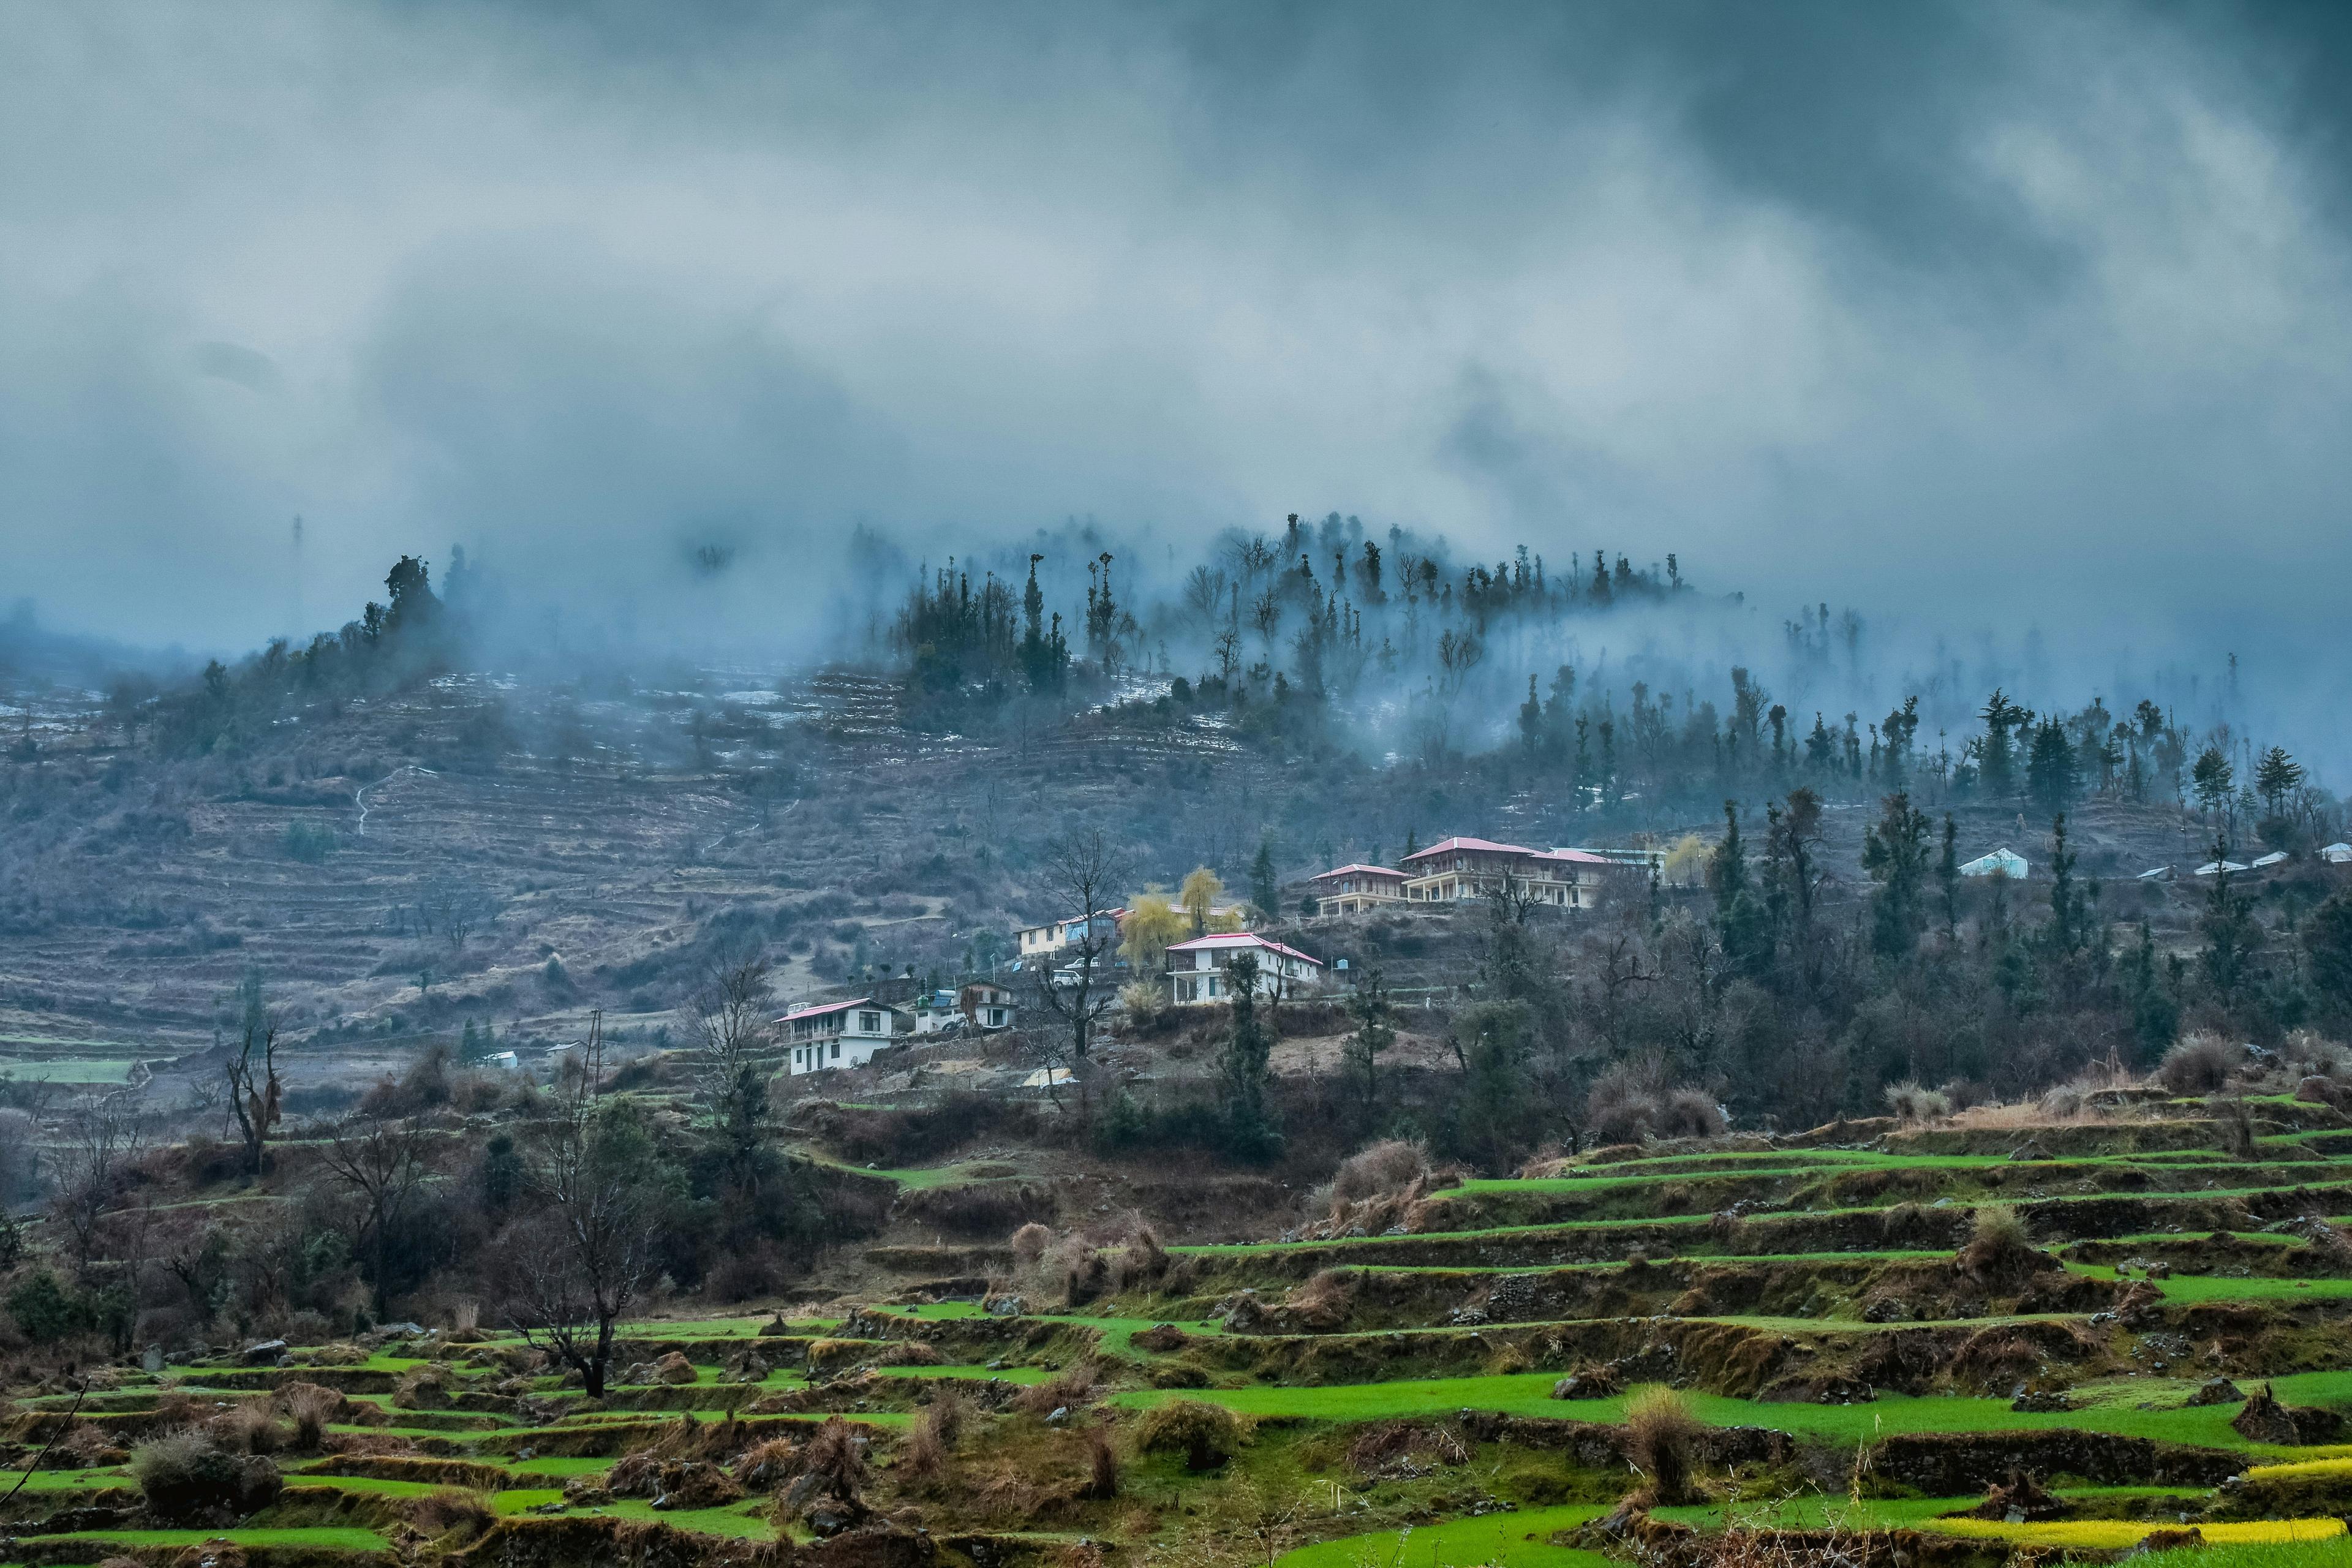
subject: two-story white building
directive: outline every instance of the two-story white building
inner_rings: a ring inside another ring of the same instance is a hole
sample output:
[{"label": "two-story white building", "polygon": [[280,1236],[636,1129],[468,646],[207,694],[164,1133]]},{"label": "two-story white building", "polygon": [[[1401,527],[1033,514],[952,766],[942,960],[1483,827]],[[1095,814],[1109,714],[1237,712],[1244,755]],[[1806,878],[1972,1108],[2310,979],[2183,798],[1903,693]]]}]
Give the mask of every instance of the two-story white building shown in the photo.
[{"label": "two-story white building", "polygon": [[1230,1000],[1229,965],[1243,952],[1254,952],[1259,964],[1255,990],[1264,996],[1277,998],[1320,987],[1323,969],[1321,963],[1297,950],[1254,932],[1212,933],[1169,946],[1167,952],[1171,999],[1177,1005],[1194,1005]]},{"label": "two-story white building", "polygon": [[1623,869],[1598,855],[1580,849],[1543,850],[1465,837],[1454,837],[1403,858],[1403,898],[1410,902],[1443,902],[1492,896],[1509,879],[1535,902],[1578,910],[1598,908],[1605,879]]},{"label": "two-story white building", "polygon": [[1350,864],[1328,870],[1309,880],[1319,900],[1318,912],[1326,916],[1362,913],[1403,903],[1407,874],[1397,869],[1361,864]]},{"label": "two-story white building", "polygon": [[855,1068],[866,1064],[878,1050],[915,1033],[916,1024],[913,1015],[866,997],[803,1008],[777,1020],[789,1051],[789,1073],[795,1075],[835,1068]]},{"label": "two-story white building", "polygon": [[1015,1000],[1013,992],[1006,987],[988,982],[967,982],[956,993],[957,1005],[970,1026],[986,1033],[1012,1027],[1015,1018]]},{"label": "two-story white building", "polygon": [[1051,959],[1066,948],[1085,940],[1090,921],[1097,939],[1114,947],[1118,941],[1119,923],[1126,914],[1124,908],[1054,921],[1017,931],[1020,958],[1024,962]]}]

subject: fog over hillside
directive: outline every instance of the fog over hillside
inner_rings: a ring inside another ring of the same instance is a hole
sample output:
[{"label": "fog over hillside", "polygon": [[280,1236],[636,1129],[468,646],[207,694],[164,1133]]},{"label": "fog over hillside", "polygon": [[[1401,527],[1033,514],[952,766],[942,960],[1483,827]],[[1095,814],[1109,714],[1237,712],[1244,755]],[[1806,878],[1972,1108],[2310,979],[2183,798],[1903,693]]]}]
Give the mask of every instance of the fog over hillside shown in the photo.
[{"label": "fog over hillside", "polygon": [[1892,685],[1958,658],[2053,701],[2136,681],[2183,700],[2240,674],[2314,754],[2341,763],[2324,716],[2346,693],[2329,627],[2352,552],[2340,515],[2348,388],[2338,25],[2323,13],[2122,6],[1781,7],[1768,20],[1675,6],[1582,16],[1491,7],[1475,30],[1415,6],[931,8],[881,20],[852,7],[566,8],[209,9],[17,8],[0,19],[0,438],[5,592],[74,633],[220,652],[336,623],[406,551],[446,563],[455,543],[507,582],[513,628],[712,656],[796,659],[830,652],[858,524],[932,562],[1094,521],[1134,568],[1181,576],[1225,528],[1276,532],[1289,511],[1445,535],[1465,559],[1621,550],[1644,566],[1677,551],[1714,592],[1744,592],[1759,641],[1824,599],[1888,637],[1873,679]]}]

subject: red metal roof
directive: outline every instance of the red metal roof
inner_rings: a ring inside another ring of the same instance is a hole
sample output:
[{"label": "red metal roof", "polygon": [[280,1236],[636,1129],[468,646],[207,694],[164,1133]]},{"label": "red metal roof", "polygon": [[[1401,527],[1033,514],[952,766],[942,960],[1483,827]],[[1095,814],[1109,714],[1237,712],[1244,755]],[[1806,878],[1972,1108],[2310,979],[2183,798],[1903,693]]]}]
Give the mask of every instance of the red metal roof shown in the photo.
[{"label": "red metal roof", "polygon": [[1402,879],[1406,873],[1391,868],[1362,864],[1351,864],[1333,868],[1310,879],[1309,881],[1318,881],[1351,873],[1365,873]]},{"label": "red metal roof", "polygon": [[1613,860],[1607,857],[1579,849],[1570,848],[1538,852],[1538,858],[1577,864],[1589,864],[1609,866],[1633,864]]},{"label": "red metal roof", "polygon": [[1465,837],[1454,837],[1404,858],[1404,863],[1459,851],[1534,855],[1541,853],[1525,847]]},{"label": "red metal roof", "polygon": [[1321,967],[1321,962],[1295,949],[1251,932],[1213,933],[1170,945],[1168,952],[1187,951],[1244,945],[1259,947]]},{"label": "red metal roof", "polygon": [[780,1025],[861,1006],[876,1005],[869,995],[847,1001],[806,1007],[791,1013],[777,1020]]}]

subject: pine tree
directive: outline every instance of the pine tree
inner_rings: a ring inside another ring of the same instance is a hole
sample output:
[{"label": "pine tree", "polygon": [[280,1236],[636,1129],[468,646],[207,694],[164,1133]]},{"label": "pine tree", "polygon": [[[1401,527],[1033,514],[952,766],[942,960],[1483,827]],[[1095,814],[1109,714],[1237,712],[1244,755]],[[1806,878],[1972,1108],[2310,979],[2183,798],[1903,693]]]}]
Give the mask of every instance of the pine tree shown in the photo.
[{"label": "pine tree", "polygon": [[1921,905],[1927,868],[1928,818],[1911,805],[1907,793],[1898,791],[1883,800],[1881,819],[1866,832],[1862,864],[1879,885],[1873,900],[1872,946],[1883,957],[1896,961],[1908,955],[1916,946],[1921,923]]},{"label": "pine tree", "polygon": [[1957,851],[1957,826],[1953,816],[1948,812],[1942,825],[1941,844],[1937,870],[1937,878],[1940,891],[1947,942],[1956,942],[1959,910],[1960,877]]},{"label": "pine tree", "polygon": [[2263,933],[2249,900],[2235,891],[2229,864],[2231,847],[2226,836],[2217,839],[2212,852],[2217,865],[2213,887],[2200,923],[2206,943],[2199,958],[2204,979],[2214,994],[2225,1002],[2235,999],[2253,977],[2252,971]]},{"label": "pine tree", "polygon": [[1997,688],[1979,715],[1985,726],[1979,754],[1979,781],[1984,794],[1996,799],[2006,799],[2014,790],[2014,756],[2011,739],[2011,731],[2021,729],[2031,720],[2028,711],[2009,701],[2002,690]]},{"label": "pine tree", "polygon": [[1220,1088],[1229,1143],[1235,1153],[1259,1157],[1279,1145],[1279,1134],[1269,1116],[1265,1099],[1274,1035],[1267,1019],[1262,1016],[1261,969],[1255,952],[1242,952],[1224,971],[1231,1012],[1227,1038],[1220,1058]]},{"label": "pine tree", "polygon": [[2053,819],[2051,858],[2053,877],[2049,897],[2050,919],[2043,934],[2045,950],[2060,962],[2070,961],[2082,952],[2089,938],[2088,917],[2083,895],[2074,883],[2073,872],[2077,858],[2068,846],[2065,816],[2062,813]]},{"label": "pine tree", "polygon": [[1278,880],[1271,838],[1263,838],[1251,868],[1252,900],[1265,920],[1272,921],[1278,918]]},{"label": "pine tree", "polygon": [[2061,816],[2073,805],[2080,792],[2079,767],[2075,751],[2059,721],[2050,718],[2033,729],[2027,756],[2027,791],[2031,799],[2042,811],[2053,816]]},{"label": "pine tree", "polygon": [[2282,748],[2273,745],[2259,759],[2255,773],[2255,787],[2272,816],[2281,816],[2286,797],[2301,786],[2305,777],[2305,770]]}]

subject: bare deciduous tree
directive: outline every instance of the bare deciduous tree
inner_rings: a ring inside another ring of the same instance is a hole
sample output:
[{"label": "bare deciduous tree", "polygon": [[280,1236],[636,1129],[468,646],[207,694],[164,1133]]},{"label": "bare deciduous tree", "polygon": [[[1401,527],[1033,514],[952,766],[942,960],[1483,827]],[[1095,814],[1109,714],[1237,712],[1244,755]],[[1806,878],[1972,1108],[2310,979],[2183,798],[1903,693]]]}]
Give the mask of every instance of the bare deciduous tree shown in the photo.
[{"label": "bare deciduous tree", "polygon": [[518,1274],[509,1315],[528,1342],[580,1373],[589,1398],[602,1398],[612,1362],[615,1323],[637,1299],[655,1267],[656,1194],[644,1172],[614,1149],[600,1125],[597,1085],[602,1074],[601,1013],[593,1014],[584,1072],[564,1093],[552,1123],[541,1135],[528,1180],[541,1208],[531,1242],[511,1259]]},{"label": "bare deciduous tree", "polygon": [[257,1181],[263,1173],[267,1142],[270,1132],[280,1118],[282,1089],[274,1061],[279,1021],[259,1005],[258,989],[251,988],[238,1040],[230,1048],[225,1068],[226,1096],[247,1152],[249,1176]]},{"label": "bare deciduous tree", "polygon": [[769,1103],[767,1070],[760,1057],[772,1044],[774,1028],[769,986],[772,966],[764,955],[752,952],[721,956],[706,968],[702,982],[686,1006],[687,1022],[701,1043],[704,1058],[698,1077],[698,1093],[726,1164],[731,1184],[740,1191],[756,1191],[760,1184]]},{"label": "bare deciduous tree", "polygon": [[334,1124],[320,1156],[323,1166],[352,1196],[352,1250],[369,1261],[373,1311],[379,1321],[385,1316],[389,1295],[389,1249],[394,1232],[415,1192],[429,1173],[425,1160],[425,1138],[413,1118],[394,1118],[362,1112]]},{"label": "bare deciduous tree", "polygon": [[1087,1058],[1095,1026],[1116,1002],[1117,982],[1109,972],[1110,957],[1119,942],[1116,921],[1110,918],[1118,889],[1128,875],[1124,858],[1098,829],[1087,829],[1059,837],[1045,847],[1044,861],[1050,895],[1078,910],[1077,936],[1061,950],[1038,973],[1037,1003],[1066,1027],[1073,1064],[1082,1064]]},{"label": "bare deciduous tree", "polygon": [[65,1232],[78,1269],[88,1269],[100,1222],[117,1196],[126,1167],[144,1151],[147,1132],[143,1109],[135,1096],[124,1091],[88,1097],[67,1116],[49,1154],[53,1175],[52,1214]]}]

